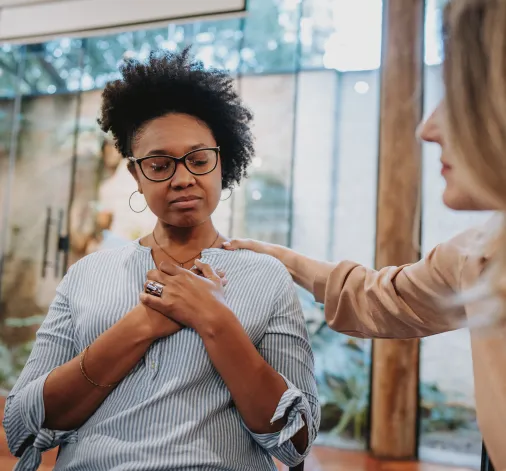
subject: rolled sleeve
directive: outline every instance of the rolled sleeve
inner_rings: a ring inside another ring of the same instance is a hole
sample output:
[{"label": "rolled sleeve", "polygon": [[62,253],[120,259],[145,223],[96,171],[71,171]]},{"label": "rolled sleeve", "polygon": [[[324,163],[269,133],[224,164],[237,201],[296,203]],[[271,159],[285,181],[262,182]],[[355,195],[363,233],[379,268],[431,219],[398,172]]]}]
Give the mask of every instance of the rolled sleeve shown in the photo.
[{"label": "rolled sleeve", "polygon": [[9,448],[14,455],[20,458],[14,470],[21,471],[36,470],[41,462],[41,453],[64,443],[69,443],[77,440],[77,431],[60,432],[46,429],[42,427],[45,417],[43,397],[43,388],[49,372],[41,377],[31,382],[16,396],[7,398],[4,423]]},{"label": "rolled sleeve", "polygon": [[17,382],[8,397],[6,403],[3,424],[6,433],[8,446],[11,453],[20,459],[15,467],[16,471],[31,471],[37,469],[41,461],[41,453],[64,443],[70,443],[77,440],[77,431],[55,431],[42,428],[45,420],[44,391],[44,385],[52,370],[74,358],[76,353],[73,343],[73,327],[67,295],[69,286],[69,272],[58,287],[56,296],[43,323],[38,332],[36,342],[29,358]]},{"label": "rolled sleeve", "polygon": [[15,405],[18,404],[18,415],[28,432],[34,435],[37,435],[45,419],[45,411],[43,397],[43,390],[45,382],[50,373],[47,373],[28,384],[16,397],[12,398]]},{"label": "rolled sleeve", "polygon": [[[271,420],[271,424],[285,417],[287,422],[282,430],[274,433],[264,434],[258,434],[250,431],[251,435],[256,442],[273,456],[288,466],[295,466],[301,463],[305,458],[309,452],[312,444],[316,438],[316,434],[310,405],[303,393],[298,389],[284,377],[283,377],[288,387],[279,402],[275,412]],[[291,439],[307,424],[308,432],[308,445],[304,453],[300,454],[294,446]]]},{"label": "rolled sleeve", "polygon": [[[281,397],[271,421],[273,423],[283,418],[287,421],[282,430],[271,434],[257,434],[250,432],[255,442],[284,464],[288,466],[295,466],[301,463],[308,454],[317,435],[320,422],[320,408],[314,372],[314,360],[303,313],[292,279],[285,269],[280,267],[278,294],[265,336],[258,346],[258,350],[263,357],[284,379],[287,389]],[[308,446],[301,455],[292,443],[292,438],[306,425],[308,432]]]}]

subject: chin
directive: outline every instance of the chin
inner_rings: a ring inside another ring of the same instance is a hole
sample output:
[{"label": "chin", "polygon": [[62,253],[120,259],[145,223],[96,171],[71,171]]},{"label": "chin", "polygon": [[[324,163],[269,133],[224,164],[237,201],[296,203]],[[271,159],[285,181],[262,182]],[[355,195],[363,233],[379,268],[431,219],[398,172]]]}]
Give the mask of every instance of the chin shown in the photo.
[{"label": "chin", "polygon": [[445,206],[452,210],[460,211],[464,211],[468,208],[463,207],[458,201],[455,201],[451,198],[447,198],[443,197],[443,202]]},{"label": "chin", "polygon": [[443,203],[450,209],[458,211],[469,211],[482,210],[482,208],[469,196],[456,191],[452,191],[447,188],[443,194]]},{"label": "chin", "polygon": [[189,228],[197,226],[203,223],[209,217],[205,217],[193,211],[187,211],[176,215],[172,214],[168,217],[164,219],[164,222],[170,226],[174,227],[183,228]]}]

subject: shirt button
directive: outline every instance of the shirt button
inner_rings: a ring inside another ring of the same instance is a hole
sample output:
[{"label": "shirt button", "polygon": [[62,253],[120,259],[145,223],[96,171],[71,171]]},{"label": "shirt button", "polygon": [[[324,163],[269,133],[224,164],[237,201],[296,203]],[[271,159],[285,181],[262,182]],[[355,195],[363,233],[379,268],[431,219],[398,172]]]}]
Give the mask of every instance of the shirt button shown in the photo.
[{"label": "shirt button", "polygon": [[156,368],[156,363],[153,361],[151,365],[151,368],[154,369]]}]

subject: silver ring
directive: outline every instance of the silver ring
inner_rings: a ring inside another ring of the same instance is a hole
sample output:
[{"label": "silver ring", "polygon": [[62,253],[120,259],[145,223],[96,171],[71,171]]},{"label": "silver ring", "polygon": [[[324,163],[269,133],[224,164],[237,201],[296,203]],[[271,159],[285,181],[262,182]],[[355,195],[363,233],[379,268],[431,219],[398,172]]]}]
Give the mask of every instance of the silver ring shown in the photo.
[{"label": "silver ring", "polygon": [[145,292],[156,297],[161,297],[163,292],[164,286],[163,284],[153,281],[149,281],[151,282],[148,282],[145,288]]}]

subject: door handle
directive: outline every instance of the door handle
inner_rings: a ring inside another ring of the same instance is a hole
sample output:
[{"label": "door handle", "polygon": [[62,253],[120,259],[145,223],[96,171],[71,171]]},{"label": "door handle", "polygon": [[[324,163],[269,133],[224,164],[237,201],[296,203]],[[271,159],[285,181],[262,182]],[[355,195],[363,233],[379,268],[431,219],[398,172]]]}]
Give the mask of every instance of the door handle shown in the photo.
[{"label": "door handle", "polygon": [[[47,207],[44,236],[42,271],[42,278],[46,278],[48,267],[53,267],[54,271],[54,277],[58,279],[61,275],[61,257],[62,251],[64,254],[68,253],[70,245],[68,235],[62,235],[64,219],[64,212],[61,208],[58,213],[58,219],[54,220],[52,216],[53,212],[51,207]],[[56,224],[57,228],[57,243],[55,253],[55,259],[53,263],[48,260],[49,247],[50,241],[51,227]]]},{"label": "door handle", "polygon": [[68,235],[62,235],[64,212],[62,209],[60,209],[58,219],[58,233],[57,231],[58,236],[55,257],[54,272],[55,278],[59,278],[60,274],[60,263],[61,253],[68,253],[69,249],[69,239]]},{"label": "door handle", "polygon": [[51,224],[51,213],[52,215],[51,207],[47,207],[46,214],[45,228],[44,233],[43,250],[42,267],[42,271],[41,275],[43,279],[46,277],[47,268],[50,264],[47,259],[48,255],[49,241],[50,230]]}]

